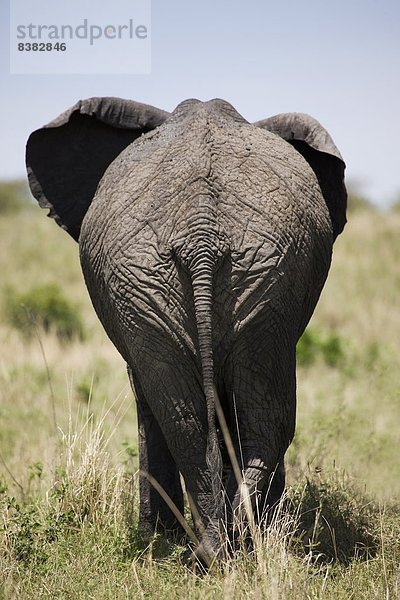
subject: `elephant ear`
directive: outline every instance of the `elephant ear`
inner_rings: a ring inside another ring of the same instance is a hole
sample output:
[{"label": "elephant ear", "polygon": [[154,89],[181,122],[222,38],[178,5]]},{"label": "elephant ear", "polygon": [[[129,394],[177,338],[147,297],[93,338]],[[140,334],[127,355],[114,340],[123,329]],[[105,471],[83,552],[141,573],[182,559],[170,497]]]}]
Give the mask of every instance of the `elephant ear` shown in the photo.
[{"label": "elephant ear", "polygon": [[345,164],[340,153],[329,134],[318,121],[306,114],[298,113],[283,113],[253,124],[267,130],[279,136],[291,144],[296,150],[302,154],[316,174],[321,190],[329,211],[332,224],[334,239],[342,232],[346,223],[347,195],[344,179]]},{"label": "elephant ear", "polygon": [[168,118],[169,113],[144,104],[112,97],[82,99],[54,120],[30,135],[26,149],[26,161],[29,183],[32,192],[41,207],[49,209],[49,215],[78,242],[82,221],[95,194],[98,183],[110,163],[130,144],[141,135],[161,125]]}]

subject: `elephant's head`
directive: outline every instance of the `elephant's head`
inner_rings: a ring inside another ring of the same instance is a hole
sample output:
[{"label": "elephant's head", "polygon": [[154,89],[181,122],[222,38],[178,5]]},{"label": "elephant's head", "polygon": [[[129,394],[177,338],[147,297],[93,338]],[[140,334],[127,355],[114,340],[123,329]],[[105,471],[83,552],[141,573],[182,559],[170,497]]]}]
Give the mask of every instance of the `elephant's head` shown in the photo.
[{"label": "elephant's head", "polygon": [[[182,119],[187,111],[191,111],[196,101],[184,101],[172,114],[145,104],[111,97],[83,99],[41,129],[32,133],[27,144],[26,159],[30,188],[41,207],[49,209],[49,215],[76,240],[78,240],[82,221],[95,194],[97,186],[107,168],[120,153],[142,135],[160,126],[168,119]],[[347,196],[343,181],[345,165],[339,152],[326,130],[312,117],[299,113],[286,113],[256,122],[254,126],[265,129],[281,137],[301,153],[315,172],[330,214],[334,238],[342,231],[346,222],[346,212]],[[233,118],[242,118],[229,103],[213,99],[212,104]]]}]

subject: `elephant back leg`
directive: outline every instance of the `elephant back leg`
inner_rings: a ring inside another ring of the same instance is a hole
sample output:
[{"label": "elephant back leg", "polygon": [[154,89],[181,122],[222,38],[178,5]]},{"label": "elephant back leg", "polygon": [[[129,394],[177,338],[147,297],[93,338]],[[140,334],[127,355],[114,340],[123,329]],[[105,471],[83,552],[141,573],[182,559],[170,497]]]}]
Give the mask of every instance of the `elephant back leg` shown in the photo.
[{"label": "elephant back leg", "polygon": [[[156,361],[149,363],[142,362],[143,372],[138,373],[141,384],[140,396],[147,399],[147,412],[141,411],[142,429],[144,424],[151,424],[151,433],[146,429],[146,439],[141,444],[142,468],[146,468],[150,456],[154,456],[154,443],[158,447],[157,454],[161,467],[166,456],[171,457],[168,464],[174,464],[183,477],[198,536],[202,543],[199,555],[203,552],[211,557],[218,553],[221,543],[221,525],[224,512],[222,505],[222,494],[216,499],[213,494],[213,466],[207,463],[207,438],[208,434],[207,409],[201,382],[195,365],[183,353],[179,356],[170,354],[171,363]],[[147,482],[141,481],[141,518],[148,522],[150,517],[154,519],[154,512],[148,511],[146,503],[148,494],[155,494],[149,488]],[[151,462],[155,478],[160,483],[164,482],[165,492],[176,493],[175,484],[169,486],[162,469],[154,469],[155,461]],[[160,436],[165,441],[160,445],[159,440]],[[183,508],[180,504],[180,511],[183,515]]]},{"label": "elephant back leg", "polygon": [[257,506],[256,517],[259,522],[266,520],[267,523],[270,523],[279,505],[279,501],[280,501],[285,488],[285,471],[284,456],[282,458],[273,472],[269,479],[268,484],[264,485],[257,499]]},{"label": "elephant back leg", "polygon": [[132,388],[136,396],[139,442],[140,493],[139,533],[145,541],[149,541],[156,531],[160,531],[177,539],[183,536],[184,531],[174,513],[156,489],[152,482],[155,480],[174,504],[179,512],[183,514],[184,507],[183,502],[183,495],[178,467],[169,450],[163,433],[149,406],[138,378],[133,376],[131,369],[128,365],[128,373]]},{"label": "elephant back leg", "polygon": [[[294,435],[296,402],[295,343],[284,329],[269,327],[266,319],[262,317],[247,325],[246,331],[236,341],[226,365],[225,375],[226,387],[229,391],[230,401],[228,408],[230,426],[235,444],[238,461],[242,471],[244,480],[251,495],[255,516],[260,519],[266,508],[270,508],[278,502],[283,492],[285,479],[284,464],[284,455]],[[232,471],[227,487],[228,502],[232,507],[233,512],[238,511],[241,501],[240,488]]]}]

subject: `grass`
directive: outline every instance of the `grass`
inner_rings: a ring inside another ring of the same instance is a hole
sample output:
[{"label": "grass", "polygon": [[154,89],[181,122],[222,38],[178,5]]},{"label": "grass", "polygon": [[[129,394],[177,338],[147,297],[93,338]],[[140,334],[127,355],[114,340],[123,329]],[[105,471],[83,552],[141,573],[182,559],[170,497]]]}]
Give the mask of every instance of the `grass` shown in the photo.
[{"label": "grass", "polygon": [[[337,241],[331,273],[306,336],[299,349],[297,434],[288,454],[288,496],[277,521],[262,535],[256,532],[253,548],[241,547],[233,559],[228,559],[205,575],[191,572],[179,560],[185,548],[157,537],[149,548],[142,545],[137,534],[137,441],[135,407],[122,361],[99,326],[83,283],[76,244],[39,211],[33,208],[0,214],[0,488],[0,598],[157,598],[198,598],[371,599],[400,597],[400,463],[397,456],[400,440],[399,366],[400,312],[395,310],[400,291],[399,260],[400,213],[354,211],[344,234]],[[10,289],[16,299],[42,286],[55,286],[84,324],[85,338],[62,339],[53,328],[39,327],[29,339],[11,323],[6,306]]]}]

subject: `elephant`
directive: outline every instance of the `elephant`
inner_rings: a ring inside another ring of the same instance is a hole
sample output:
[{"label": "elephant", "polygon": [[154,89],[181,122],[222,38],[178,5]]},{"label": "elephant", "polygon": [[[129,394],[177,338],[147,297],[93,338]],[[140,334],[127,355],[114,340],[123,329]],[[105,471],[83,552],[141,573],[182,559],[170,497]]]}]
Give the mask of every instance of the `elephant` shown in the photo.
[{"label": "elephant", "polygon": [[284,455],[294,436],[296,405],[296,345],[312,315],[330,269],[333,243],[346,224],[345,164],[329,133],[313,118],[303,113],[284,113],[250,124],[225,100],[183,100],[172,113],[135,101],[107,97],[82,100],[28,137],[26,159],[30,189],[42,208],[79,243],[80,263],[92,303],[105,331],[125,361],[137,404],[139,438],[140,492],[139,531],[146,540],[157,530],[175,533],[182,527],[176,513],[184,511],[183,479],[200,541],[194,552],[209,561],[219,556],[242,502],[243,482],[247,487],[254,513],[261,504],[264,516],[278,501],[285,487]]}]

